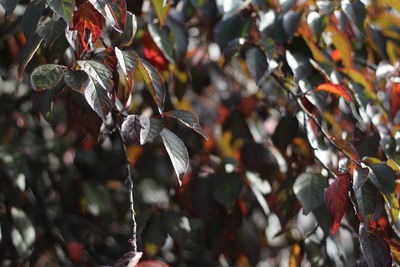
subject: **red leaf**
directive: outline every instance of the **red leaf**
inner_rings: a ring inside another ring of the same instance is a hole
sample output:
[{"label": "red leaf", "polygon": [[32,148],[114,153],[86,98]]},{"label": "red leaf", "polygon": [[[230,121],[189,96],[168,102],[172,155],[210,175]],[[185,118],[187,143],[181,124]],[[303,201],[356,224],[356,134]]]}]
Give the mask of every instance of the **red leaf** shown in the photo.
[{"label": "red leaf", "polygon": [[158,69],[161,70],[167,70],[168,66],[167,60],[152,39],[152,38],[148,32],[146,31],[143,38],[144,44],[144,57],[154,66]]},{"label": "red leaf", "polygon": [[343,85],[329,83],[325,83],[318,86],[315,90],[316,91],[327,91],[343,97],[344,97],[347,101],[352,102],[351,96],[345,87],[341,86]]},{"label": "red leaf", "polygon": [[156,260],[149,260],[141,262],[136,266],[139,267],[169,267],[169,265],[163,262]]},{"label": "red leaf", "polygon": [[345,212],[348,200],[348,196],[349,182],[350,177],[349,173],[342,173],[335,179],[333,183],[329,185],[329,187],[325,189],[325,202],[328,209],[332,217],[332,221],[331,232],[334,234],[337,230],[339,228],[340,222]]},{"label": "red leaf", "polygon": [[400,110],[400,83],[392,83],[390,93],[391,96],[390,101],[391,112],[392,116],[395,116],[398,111]]},{"label": "red leaf", "polygon": [[102,15],[93,7],[93,5],[88,2],[86,2],[80,5],[79,9],[74,12],[73,21],[74,27],[69,30],[77,30],[80,36],[80,40],[82,45],[86,51],[90,50],[85,40],[86,29],[91,33],[92,37],[92,43],[95,43],[99,38],[101,34],[104,23],[104,19]]},{"label": "red leaf", "polygon": [[67,247],[68,255],[72,261],[76,264],[79,264],[82,260],[84,251],[84,247],[82,243],[78,242],[70,241],[72,242],[67,242]]}]

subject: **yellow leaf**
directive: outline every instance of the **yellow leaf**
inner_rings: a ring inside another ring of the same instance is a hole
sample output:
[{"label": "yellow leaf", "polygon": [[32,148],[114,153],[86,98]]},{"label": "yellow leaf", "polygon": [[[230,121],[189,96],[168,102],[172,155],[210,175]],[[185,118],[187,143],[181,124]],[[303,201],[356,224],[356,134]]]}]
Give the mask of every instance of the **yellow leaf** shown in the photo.
[{"label": "yellow leaf", "polygon": [[352,68],[352,48],[350,42],[345,34],[339,31],[336,27],[331,24],[327,27],[327,31],[331,33],[332,42],[336,48],[340,53],[342,60],[343,65],[348,69]]},{"label": "yellow leaf", "polygon": [[383,0],[383,2],[384,2],[390,6],[398,12],[400,12],[400,1],[398,0]]}]

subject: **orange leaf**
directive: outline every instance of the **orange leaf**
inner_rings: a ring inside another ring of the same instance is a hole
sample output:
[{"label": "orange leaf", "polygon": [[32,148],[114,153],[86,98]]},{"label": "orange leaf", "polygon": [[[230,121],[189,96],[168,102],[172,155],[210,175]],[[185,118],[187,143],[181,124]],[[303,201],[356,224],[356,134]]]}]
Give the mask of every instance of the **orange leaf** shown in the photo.
[{"label": "orange leaf", "polygon": [[390,101],[391,113],[393,117],[397,114],[396,113],[400,110],[400,83],[392,83],[390,90],[390,96],[391,94]]},{"label": "orange leaf", "polygon": [[347,101],[352,102],[351,96],[345,87],[341,85],[337,84],[327,83],[325,83],[320,85],[314,90],[317,91],[327,91],[343,97],[347,100]]},{"label": "orange leaf", "polygon": [[88,2],[86,2],[79,6],[79,8],[74,12],[73,21],[74,27],[69,30],[77,30],[80,36],[80,40],[82,45],[88,53],[89,48],[85,40],[86,29],[91,33],[92,37],[92,43],[95,43],[99,38],[101,34],[104,23],[104,19],[102,15],[93,7],[93,5]]},{"label": "orange leaf", "polygon": [[351,68],[352,66],[352,49],[351,44],[349,40],[345,34],[340,31],[334,26],[332,24],[327,27],[327,32],[328,30],[331,34],[332,41],[334,45],[339,52],[342,60],[343,65],[347,68]]},{"label": "orange leaf", "polygon": [[348,195],[349,181],[350,177],[349,173],[342,173],[335,179],[333,183],[330,184],[328,188],[325,189],[325,202],[328,209],[332,217],[332,222],[331,231],[333,235],[339,227],[341,219],[344,215],[349,197]]}]

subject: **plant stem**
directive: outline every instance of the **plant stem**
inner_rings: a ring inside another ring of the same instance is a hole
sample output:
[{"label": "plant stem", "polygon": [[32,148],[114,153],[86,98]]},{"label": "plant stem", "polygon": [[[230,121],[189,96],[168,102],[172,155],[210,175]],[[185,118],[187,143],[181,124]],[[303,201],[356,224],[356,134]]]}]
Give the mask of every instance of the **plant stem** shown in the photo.
[{"label": "plant stem", "polygon": [[129,191],[130,207],[131,216],[132,232],[132,237],[129,241],[132,247],[133,252],[137,253],[137,225],[135,216],[134,203],[134,185],[132,175],[131,168],[127,151],[121,129],[119,125],[116,125],[117,129],[123,149],[125,158],[125,162],[127,171],[127,176],[126,181],[128,184]]}]

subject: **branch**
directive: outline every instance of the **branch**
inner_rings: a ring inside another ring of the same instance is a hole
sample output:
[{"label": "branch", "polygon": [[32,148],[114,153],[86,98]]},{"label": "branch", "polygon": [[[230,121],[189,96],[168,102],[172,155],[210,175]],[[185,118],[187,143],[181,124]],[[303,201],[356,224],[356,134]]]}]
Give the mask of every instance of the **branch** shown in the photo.
[{"label": "branch", "polygon": [[131,168],[127,151],[126,147],[120,126],[117,123],[117,126],[116,126],[120,139],[121,144],[124,152],[126,168],[127,170],[127,176],[126,181],[128,184],[129,189],[130,207],[131,216],[132,230],[132,237],[129,241],[132,247],[133,252],[137,253],[137,225],[135,216],[134,203],[134,192],[133,185],[134,185],[131,172]]}]

